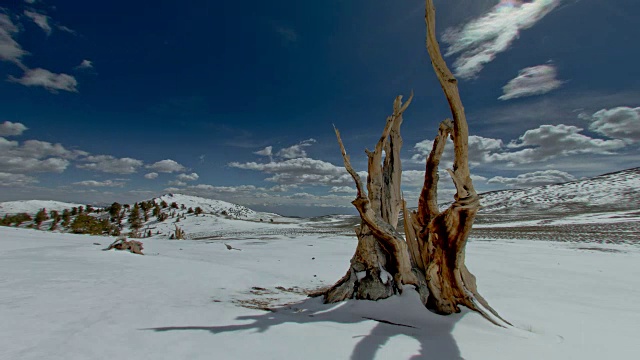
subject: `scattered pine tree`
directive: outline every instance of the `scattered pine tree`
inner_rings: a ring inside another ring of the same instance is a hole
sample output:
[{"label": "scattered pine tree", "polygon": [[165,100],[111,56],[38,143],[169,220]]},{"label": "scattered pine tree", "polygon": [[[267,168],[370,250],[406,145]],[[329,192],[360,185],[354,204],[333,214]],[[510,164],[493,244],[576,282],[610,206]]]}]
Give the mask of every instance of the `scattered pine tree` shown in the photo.
[{"label": "scattered pine tree", "polygon": [[67,227],[69,226],[71,218],[71,213],[68,209],[64,209],[62,215],[62,226]]},{"label": "scattered pine tree", "polygon": [[35,217],[35,226],[38,230],[39,229],[43,221],[45,221],[49,219],[47,212],[45,208],[42,208],[42,209],[38,211]]},{"label": "scattered pine tree", "polygon": [[137,237],[140,229],[142,226],[142,222],[140,216],[140,208],[138,204],[139,203],[135,203],[129,215],[128,221],[132,230],[130,237]]}]

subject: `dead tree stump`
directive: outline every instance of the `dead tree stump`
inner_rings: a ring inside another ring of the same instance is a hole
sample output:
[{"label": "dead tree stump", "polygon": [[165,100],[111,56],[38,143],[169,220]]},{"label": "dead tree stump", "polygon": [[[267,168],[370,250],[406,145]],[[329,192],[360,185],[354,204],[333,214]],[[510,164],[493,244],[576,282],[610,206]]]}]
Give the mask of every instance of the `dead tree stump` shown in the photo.
[{"label": "dead tree stump", "polygon": [[135,254],[144,255],[142,251],[143,249],[143,243],[139,241],[133,240],[126,240],[126,237],[119,237],[119,238],[102,251],[107,251],[112,249],[129,251]]}]

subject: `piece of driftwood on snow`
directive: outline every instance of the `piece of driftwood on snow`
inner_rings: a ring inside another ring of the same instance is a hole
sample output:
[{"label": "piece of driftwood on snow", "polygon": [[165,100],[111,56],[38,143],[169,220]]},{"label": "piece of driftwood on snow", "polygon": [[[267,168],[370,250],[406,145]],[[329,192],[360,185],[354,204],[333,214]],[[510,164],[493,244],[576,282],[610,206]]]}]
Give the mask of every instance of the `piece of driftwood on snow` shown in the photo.
[{"label": "piece of driftwood on snow", "polygon": [[224,243],[224,244],[228,250],[236,250],[241,251],[241,249],[235,248],[228,244]]},{"label": "piece of driftwood on snow", "polygon": [[143,250],[143,246],[142,242],[134,240],[126,240],[126,237],[119,237],[119,238],[102,251],[107,251],[112,249],[121,250],[127,250],[135,254],[144,255],[142,251]]}]

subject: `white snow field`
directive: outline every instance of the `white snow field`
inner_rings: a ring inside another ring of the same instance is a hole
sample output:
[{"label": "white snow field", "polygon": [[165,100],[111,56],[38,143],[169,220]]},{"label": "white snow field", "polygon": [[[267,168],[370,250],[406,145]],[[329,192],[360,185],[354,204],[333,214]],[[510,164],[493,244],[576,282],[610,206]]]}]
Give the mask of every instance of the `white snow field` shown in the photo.
[{"label": "white snow field", "polygon": [[[467,247],[467,265],[478,278],[479,289],[497,311],[515,326],[503,329],[468,311],[446,317],[432,314],[423,307],[416,293],[408,287],[403,294],[380,302],[352,301],[324,306],[319,298],[307,298],[302,291],[332,284],[344,274],[357,241],[354,237],[331,235],[272,236],[266,239],[185,240],[181,241],[156,238],[142,239],[146,256],[114,251],[101,251],[113,238],[48,232],[0,226],[0,359],[11,359],[445,359],[634,359],[640,354],[640,275],[640,246],[625,244],[568,243],[518,240],[470,241]],[[241,250],[227,250],[225,243]]]},{"label": "white snow field", "polygon": [[87,205],[71,203],[47,200],[27,200],[25,201],[14,201],[0,202],[0,215],[24,213],[33,214],[37,213],[40,209],[44,208],[49,211],[54,210],[62,212],[65,209],[70,209],[74,207],[85,206]]}]

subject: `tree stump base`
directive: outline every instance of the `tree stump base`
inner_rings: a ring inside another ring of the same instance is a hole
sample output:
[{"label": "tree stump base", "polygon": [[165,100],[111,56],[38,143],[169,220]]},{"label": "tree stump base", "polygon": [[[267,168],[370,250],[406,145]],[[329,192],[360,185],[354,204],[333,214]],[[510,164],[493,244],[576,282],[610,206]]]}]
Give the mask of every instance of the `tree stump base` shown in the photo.
[{"label": "tree stump base", "polygon": [[139,241],[133,240],[126,240],[126,237],[120,237],[106,248],[102,251],[107,251],[113,249],[119,250],[128,251],[135,254],[144,255],[142,251],[143,249],[143,243]]}]

